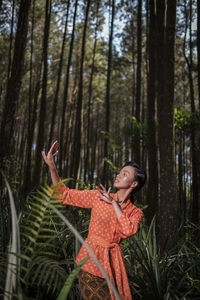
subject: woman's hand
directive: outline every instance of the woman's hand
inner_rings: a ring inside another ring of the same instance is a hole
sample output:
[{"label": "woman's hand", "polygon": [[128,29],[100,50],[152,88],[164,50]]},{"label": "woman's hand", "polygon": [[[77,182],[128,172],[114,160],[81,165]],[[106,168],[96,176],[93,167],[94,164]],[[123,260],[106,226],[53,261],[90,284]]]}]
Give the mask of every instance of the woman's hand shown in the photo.
[{"label": "woman's hand", "polygon": [[55,141],[52,145],[47,155],[46,155],[44,151],[41,151],[41,153],[43,157],[44,160],[49,167],[50,169],[54,169],[55,167],[54,157],[58,154],[58,149],[59,145],[58,141]]},{"label": "woman's hand", "polygon": [[113,200],[113,198],[109,195],[111,188],[111,186],[108,190],[107,192],[105,188],[101,183],[100,186],[101,187],[96,186],[97,190],[100,192],[100,196],[99,194],[97,195],[99,198],[107,203],[110,203],[111,204]]}]

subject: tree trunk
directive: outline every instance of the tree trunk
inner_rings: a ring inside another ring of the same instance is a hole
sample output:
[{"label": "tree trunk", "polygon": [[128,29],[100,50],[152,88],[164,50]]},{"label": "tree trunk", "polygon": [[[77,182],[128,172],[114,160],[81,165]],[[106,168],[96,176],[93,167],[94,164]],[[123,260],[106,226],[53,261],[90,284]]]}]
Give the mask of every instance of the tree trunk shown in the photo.
[{"label": "tree trunk", "polygon": [[87,29],[88,20],[90,5],[91,1],[87,0],[87,5],[85,14],[85,18],[83,34],[82,40],[81,59],[80,68],[79,87],[78,91],[77,108],[76,112],[75,133],[73,145],[74,164],[73,173],[72,175],[76,183],[80,160],[81,146],[81,140],[82,120],[82,112],[83,92],[83,71],[85,55],[85,48]]},{"label": "tree trunk", "polygon": [[149,36],[148,40],[149,44],[148,50],[149,56],[149,69],[147,93],[147,104],[148,140],[148,178],[147,201],[148,206],[147,210],[146,215],[148,223],[150,223],[153,217],[157,213],[158,205],[158,165],[157,150],[156,135],[155,112],[156,90],[155,86],[156,82],[156,51],[155,46],[156,38],[155,34],[156,28],[155,17],[156,11],[155,2],[154,0],[150,0],[149,3],[150,18],[149,29]]},{"label": "tree trunk", "polygon": [[199,107],[199,111],[200,109],[200,1],[197,1],[197,53],[198,63],[197,61],[198,65],[198,93]]},{"label": "tree trunk", "polygon": [[15,114],[17,107],[17,103],[19,98],[19,94],[21,86],[22,77],[22,73],[24,61],[26,42],[28,26],[28,19],[29,9],[31,4],[31,0],[21,0],[20,4],[18,20],[16,36],[15,41],[14,52],[10,76],[7,84],[7,88],[5,100],[5,106],[3,111],[2,118],[0,134],[0,144],[1,162],[4,157],[7,157],[14,152],[15,146],[13,132],[14,134],[14,126]]},{"label": "tree trunk", "polygon": [[32,117],[33,111],[32,98],[33,94],[32,89],[33,84],[32,79],[32,70],[33,66],[32,62],[33,56],[33,46],[34,34],[35,14],[35,0],[33,0],[32,17],[31,37],[31,45],[30,64],[30,69],[29,88],[29,98],[28,117],[28,121],[27,140],[27,144],[26,159],[25,168],[24,187],[24,192],[27,193],[30,191],[31,185],[31,156],[32,148],[33,136],[31,128],[32,126]]},{"label": "tree trunk", "polygon": [[70,1],[68,0],[67,5],[67,10],[65,23],[65,27],[63,37],[62,48],[61,50],[59,63],[58,72],[57,82],[55,94],[53,103],[52,114],[50,131],[49,138],[48,149],[50,148],[52,141],[54,130],[55,122],[57,111],[58,96],[60,87],[61,78],[63,62],[63,58],[65,45],[66,39],[67,30],[68,22],[69,9],[70,5]]},{"label": "tree trunk", "polygon": [[[172,246],[175,237],[177,226],[177,204],[176,189],[177,189],[175,172],[174,133],[173,117],[174,111],[174,55],[176,14],[176,1],[172,0],[167,0],[167,6],[165,6],[165,0],[161,1],[157,1],[157,43],[160,42],[157,48],[157,70],[158,92],[158,105],[159,127],[159,139],[160,161],[160,237],[161,251]],[[165,13],[167,13],[167,16],[166,33],[164,28]]]},{"label": "tree trunk", "polygon": [[[88,171],[88,164],[90,149],[91,139],[90,141],[91,133],[90,135],[92,127],[90,122],[91,120],[91,110],[92,90],[93,81],[95,65],[95,57],[96,53],[97,37],[98,23],[99,19],[98,18],[97,16],[95,29],[94,43],[92,61],[91,74],[90,78],[89,87],[88,106],[87,117],[87,127],[86,146],[86,151],[84,163],[84,182],[86,182],[86,178]],[[97,2],[97,6],[96,17],[97,15],[98,17],[99,4],[99,2]]]},{"label": "tree trunk", "polygon": [[[115,0],[112,0],[112,12],[110,29],[109,44],[108,58],[107,77],[106,94],[106,98],[105,102],[106,106],[106,110],[105,115],[106,115],[105,122],[105,128],[106,136],[108,132],[109,134],[110,124],[110,82],[111,78],[112,60],[112,53],[113,33],[114,26],[115,8]],[[108,165],[106,161],[104,161],[103,170],[103,172],[101,177],[101,181],[103,185],[107,185],[108,179]],[[105,137],[104,142],[104,158],[107,158],[108,156],[108,141],[107,137]]]},{"label": "tree trunk", "polygon": [[39,186],[40,180],[42,162],[41,149],[42,151],[44,145],[45,131],[46,106],[47,98],[47,89],[48,67],[48,46],[49,34],[51,15],[51,0],[46,0],[45,19],[44,33],[43,44],[43,71],[42,88],[42,92],[40,106],[40,111],[39,122],[37,139],[36,148],[36,152],[35,165],[33,177],[33,187]]},{"label": "tree trunk", "polygon": [[13,36],[13,30],[14,20],[15,4],[14,0],[13,0],[12,7],[12,11],[11,26],[9,27],[11,27],[10,31],[11,29],[10,38],[9,52],[8,59],[8,70],[7,81],[8,83],[11,73],[10,75],[11,70],[12,56],[12,52]]},{"label": "tree trunk", "polygon": [[[192,171],[192,221],[195,223],[199,222],[198,221],[198,213],[199,215],[198,209],[199,205],[198,200],[198,192],[199,194],[198,185],[198,159],[197,152],[196,137],[196,132],[194,127],[191,127],[191,149]],[[186,23],[185,27],[184,46],[184,55],[188,69],[188,77],[190,90],[191,108],[191,112],[195,114],[195,102],[194,93],[193,74],[192,76],[193,68],[193,57],[192,50],[193,52],[192,42],[191,37],[192,39],[192,4],[190,0],[190,23],[189,27],[190,37],[189,46],[190,50],[189,54],[189,58],[187,57],[186,50],[186,38],[188,26],[188,20],[186,2],[185,0],[185,17]]]},{"label": "tree trunk", "polygon": [[60,173],[62,176],[63,157],[63,145],[65,144],[63,140],[64,138],[65,119],[65,115],[67,103],[68,95],[69,80],[70,76],[70,70],[72,57],[74,41],[75,32],[76,22],[77,9],[78,5],[78,0],[76,0],[75,4],[73,20],[73,27],[71,37],[70,46],[69,50],[67,67],[66,78],[64,89],[63,99],[62,108],[61,126],[60,131],[60,139],[59,137],[60,143],[60,148],[59,167]]},{"label": "tree trunk", "polygon": [[[142,34],[141,29],[141,25],[142,5],[142,0],[138,0],[138,6],[137,25],[137,65],[136,84],[136,103],[135,116],[138,123],[140,123],[140,109],[141,91],[141,58],[142,54],[141,43],[141,34]],[[140,163],[140,130],[138,126],[135,126],[134,131],[134,159],[139,165]]]}]

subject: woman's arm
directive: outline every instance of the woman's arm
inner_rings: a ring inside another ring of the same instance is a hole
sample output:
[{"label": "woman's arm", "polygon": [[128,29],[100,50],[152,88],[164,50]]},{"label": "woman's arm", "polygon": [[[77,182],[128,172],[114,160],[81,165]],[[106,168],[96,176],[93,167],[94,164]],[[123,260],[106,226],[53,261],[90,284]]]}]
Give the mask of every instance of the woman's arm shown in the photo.
[{"label": "woman's arm", "polygon": [[[57,199],[62,201],[62,204],[71,205],[86,208],[92,208],[94,203],[97,199],[96,194],[97,191],[93,190],[82,190],[70,189],[64,185],[61,181],[59,176],[55,165],[54,158],[58,153],[58,148],[59,144],[56,140],[52,145],[47,155],[46,155],[44,151],[42,151],[42,155],[44,160],[49,167],[50,172],[53,185],[55,186],[54,189],[54,197]],[[60,181],[61,184],[57,186],[57,185]]]},{"label": "woman's arm", "polygon": [[57,170],[55,165],[54,158],[58,153],[58,145],[59,147],[58,141],[55,141],[52,145],[47,155],[46,155],[44,151],[41,152],[44,160],[49,167],[51,177],[53,185],[57,185],[60,180]]}]

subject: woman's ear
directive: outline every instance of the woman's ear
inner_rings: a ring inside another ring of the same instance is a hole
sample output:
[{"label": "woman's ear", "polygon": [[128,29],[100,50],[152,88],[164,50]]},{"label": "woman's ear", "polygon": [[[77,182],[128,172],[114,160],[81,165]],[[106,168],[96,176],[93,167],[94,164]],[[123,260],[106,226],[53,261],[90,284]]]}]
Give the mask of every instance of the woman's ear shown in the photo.
[{"label": "woman's ear", "polygon": [[133,189],[137,187],[138,185],[138,181],[133,181],[133,184],[132,182],[131,186]]}]

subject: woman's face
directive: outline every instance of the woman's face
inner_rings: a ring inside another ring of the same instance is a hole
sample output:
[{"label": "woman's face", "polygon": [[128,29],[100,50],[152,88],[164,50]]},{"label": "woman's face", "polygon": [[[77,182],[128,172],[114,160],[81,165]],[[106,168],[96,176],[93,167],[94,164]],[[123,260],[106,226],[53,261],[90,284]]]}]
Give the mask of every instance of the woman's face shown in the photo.
[{"label": "woman's face", "polygon": [[130,188],[134,181],[135,175],[135,168],[131,166],[126,166],[122,168],[119,173],[116,177],[116,178],[114,182],[114,187],[118,189],[126,189]]}]

